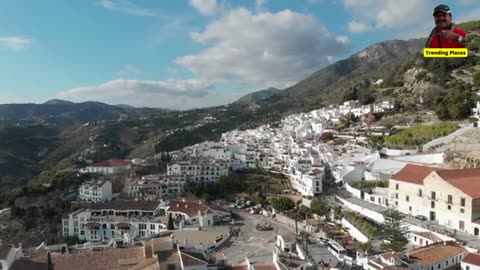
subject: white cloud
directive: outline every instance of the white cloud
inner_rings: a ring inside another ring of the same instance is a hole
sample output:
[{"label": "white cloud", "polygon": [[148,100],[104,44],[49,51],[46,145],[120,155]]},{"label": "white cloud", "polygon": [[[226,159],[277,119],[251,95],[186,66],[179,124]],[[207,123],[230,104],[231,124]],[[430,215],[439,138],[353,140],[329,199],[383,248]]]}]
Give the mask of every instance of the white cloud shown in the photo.
[{"label": "white cloud", "polygon": [[189,0],[190,5],[194,7],[197,11],[203,15],[214,15],[219,9],[220,8],[218,3],[217,0]]},{"label": "white cloud", "polygon": [[95,100],[113,104],[128,104],[138,106],[142,106],[159,107],[175,109],[187,109],[215,102],[216,100],[211,98],[215,93],[211,84],[201,79],[170,79],[162,81],[130,80],[124,79],[116,79],[97,85],[73,88],[69,90],[59,93],[58,97],[60,98],[79,102],[80,101]]},{"label": "white cloud", "polygon": [[118,12],[130,15],[141,16],[157,16],[157,13],[149,9],[139,7],[127,0],[101,0],[97,2],[97,5],[101,7],[109,10]]},{"label": "white cloud", "polygon": [[254,14],[246,9],[234,9],[226,13],[223,17],[208,24],[203,32],[195,32],[191,34],[193,40],[209,47],[195,55],[189,55],[178,58],[176,62],[187,67],[195,74],[212,81],[247,82],[254,83],[261,87],[266,86],[287,87],[329,63],[329,57],[335,57],[345,54],[350,48],[347,37],[336,37],[319,24],[315,17],[287,10],[276,13],[267,12]]},{"label": "white cloud", "polygon": [[139,75],[143,73],[143,70],[140,69],[133,65],[129,64],[125,64],[121,69],[121,70],[117,72],[117,75],[118,77],[131,76]]},{"label": "white cloud", "polygon": [[266,5],[267,0],[255,0],[255,10],[258,12],[262,12],[264,9],[265,3]]},{"label": "white cloud", "polygon": [[341,0],[341,2],[344,6],[352,15],[353,19],[349,24],[349,30],[353,33],[357,33],[374,30],[404,30],[407,28],[413,28],[414,26],[427,20],[432,20],[430,10],[432,9],[430,1],[406,0],[399,1],[395,0],[364,0],[360,1],[356,0]]},{"label": "white cloud", "polygon": [[3,47],[14,50],[19,51],[26,49],[32,42],[31,39],[19,36],[13,36],[9,37],[0,37],[0,47]]},{"label": "white cloud", "polygon": [[368,25],[364,23],[356,21],[352,21],[348,23],[348,28],[351,33],[360,33],[368,31],[371,29],[371,26]]}]

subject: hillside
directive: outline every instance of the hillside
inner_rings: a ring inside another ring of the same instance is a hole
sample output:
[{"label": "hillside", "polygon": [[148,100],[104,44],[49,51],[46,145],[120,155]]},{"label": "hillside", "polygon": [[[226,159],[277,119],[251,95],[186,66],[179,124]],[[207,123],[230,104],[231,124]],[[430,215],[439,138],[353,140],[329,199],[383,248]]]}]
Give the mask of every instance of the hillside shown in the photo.
[{"label": "hillside", "polygon": [[252,102],[261,101],[281,93],[283,91],[275,88],[268,88],[266,89],[265,89],[250,93],[240,98],[236,101],[236,103],[244,105],[248,104]]},{"label": "hillside", "polygon": [[[274,94],[263,100],[265,92],[256,97],[257,92],[246,96],[243,100],[253,100],[261,106],[256,110],[250,110],[248,103],[238,102],[223,106],[178,112],[113,106],[96,102],[75,103],[55,102],[51,104],[18,104],[0,105],[0,184],[3,191],[31,181],[43,171],[52,171],[83,166],[89,163],[109,158],[147,157],[159,152],[174,150],[206,140],[217,140],[222,133],[237,128],[244,129],[278,121],[284,116],[293,112],[313,110],[323,106],[351,99],[358,99],[363,103],[392,99],[397,105],[397,115],[401,124],[402,115],[422,115],[427,110],[435,111],[438,120],[460,120],[468,117],[475,98],[474,93],[480,87],[480,59],[476,56],[453,61],[441,59],[427,60],[415,53],[420,52],[425,40],[413,40],[405,41],[395,40],[375,44],[350,57],[322,69],[295,85],[281,92],[267,91],[267,95]],[[471,21],[466,28],[470,37],[468,45],[471,49],[480,45],[479,31],[480,23]],[[6,123],[45,123],[51,125],[39,126],[2,127],[1,122]]]},{"label": "hillside", "polygon": [[108,120],[116,120],[120,118],[138,118],[151,116],[162,112],[165,110],[144,108],[131,108],[119,107],[97,102],[91,102],[73,103],[68,101],[58,100],[50,100],[43,104],[0,104],[0,125],[13,124],[18,123],[22,125],[35,124],[45,124],[67,126],[82,124],[88,122]]}]

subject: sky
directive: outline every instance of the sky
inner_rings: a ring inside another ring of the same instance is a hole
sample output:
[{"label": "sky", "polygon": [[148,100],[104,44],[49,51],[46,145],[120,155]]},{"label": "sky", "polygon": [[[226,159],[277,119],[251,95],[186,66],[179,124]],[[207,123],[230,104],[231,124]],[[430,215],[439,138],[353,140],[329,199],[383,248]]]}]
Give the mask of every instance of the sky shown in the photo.
[{"label": "sky", "polygon": [[433,26],[432,9],[440,3],[449,4],[455,22],[480,19],[480,0],[274,0],[47,0],[43,1],[21,0],[0,0],[0,103],[41,103],[54,98],[64,99],[76,102],[90,101],[172,109],[186,109],[227,104],[247,93],[269,87],[285,89],[325,66],[355,53],[376,42],[392,39],[404,39],[427,36]]}]

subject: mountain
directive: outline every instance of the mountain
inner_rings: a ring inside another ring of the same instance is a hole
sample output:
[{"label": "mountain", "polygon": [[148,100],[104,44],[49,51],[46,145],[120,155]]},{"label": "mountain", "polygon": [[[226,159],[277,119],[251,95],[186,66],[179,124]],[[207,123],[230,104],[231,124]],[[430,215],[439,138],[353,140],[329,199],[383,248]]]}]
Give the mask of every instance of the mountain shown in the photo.
[{"label": "mountain", "polygon": [[0,124],[19,124],[23,125],[36,124],[45,124],[65,126],[69,126],[96,121],[113,121],[122,118],[140,118],[155,115],[164,111],[160,109],[140,108],[129,108],[114,106],[99,102],[91,102],[74,103],[62,100],[51,100],[43,104],[0,104]]},{"label": "mountain", "polygon": [[236,103],[241,104],[248,104],[252,102],[261,101],[271,97],[272,96],[276,95],[282,92],[282,90],[270,87],[270,88],[265,89],[250,93],[242,97],[236,101]]},{"label": "mountain", "polygon": [[339,91],[346,87],[351,85],[356,79],[367,76],[371,76],[383,70],[387,67],[397,64],[409,56],[421,52],[426,39],[412,39],[410,40],[392,40],[374,44],[359,52],[343,60],[337,62],[319,70],[293,86],[283,91],[279,94],[263,100],[262,106],[266,111],[277,110],[285,113],[294,112],[301,110],[305,107],[313,107],[327,103],[337,103],[340,96]]},{"label": "mountain", "polygon": [[[253,128],[261,124],[276,122],[286,115],[295,112],[313,110],[348,99],[358,99],[365,103],[385,98],[399,103],[405,115],[418,110],[436,111],[436,102],[452,108],[441,112],[443,117],[452,115],[461,120],[465,113],[470,114],[470,104],[455,104],[453,100],[468,97],[461,92],[475,82],[476,73],[480,76],[480,60],[478,56],[456,62],[451,66],[445,58],[428,61],[418,54],[425,40],[419,39],[404,41],[396,40],[377,43],[345,59],[321,69],[295,85],[283,91],[268,89],[251,94],[230,105],[176,112],[158,109],[138,108],[123,108],[96,102],[89,102],[69,104],[14,104],[0,105],[0,173],[0,187],[5,186],[4,190],[27,183],[38,177],[41,172],[81,167],[88,163],[110,158],[147,157],[159,152],[174,150],[206,140],[217,140],[224,131]],[[480,23],[472,25],[468,33],[470,37],[468,46],[480,46]],[[260,109],[250,110],[249,100],[255,100]],[[35,125],[5,126],[18,123]],[[380,79],[384,80],[382,84],[374,83]],[[39,125],[39,123],[56,125]],[[444,100],[437,99],[444,96]]]},{"label": "mountain", "polygon": [[49,105],[55,105],[64,104],[62,105],[69,104],[74,104],[74,102],[64,100],[60,99],[51,99],[44,103],[44,104]]}]

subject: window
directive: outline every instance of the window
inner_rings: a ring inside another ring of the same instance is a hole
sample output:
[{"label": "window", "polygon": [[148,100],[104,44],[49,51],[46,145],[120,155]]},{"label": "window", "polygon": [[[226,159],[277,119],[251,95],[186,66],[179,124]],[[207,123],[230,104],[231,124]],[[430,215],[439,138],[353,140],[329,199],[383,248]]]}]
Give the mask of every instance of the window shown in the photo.
[{"label": "window", "polygon": [[150,230],[155,230],[155,224],[151,224],[150,226]]},{"label": "window", "polygon": [[468,266],[466,266],[466,270],[470,270],[470,267]]},{"label": "window", "polygon": [[168,264],[167,266],[167,270],[175,270],[176,269],[176,265],[174,264]]},{"label": "window", "polygon": [[438,269],[442,268],[441,267],[441,264],[438,264]]},{"label": "window", "polygon": [[409,209],[410,213],[412,211],[412,207],[410,205]]},{"label": "window", "polygon": [[396,190],[399,190],[399,184],[396,184]]},{"label": "window", "polygon": [[420,197],[424,196],[422,194],[422,189],[419,189],[418,192],[418,196]]},{"label": "window", "polygon": [[465,212],[463,207],[462,209],[461,207],[460,212],[460,213],[464,213]]},{"label": "window", "polygon": [[396,200],[397,199],[398,199],[399,196],[397,192],[395,195]]},{"label": "window", "polygon": [[453,199],[452,195],[448,195],[447,203],[450,204],[454,203],[453,202],[452,203]]},{"label": "window", "polygon": [[448,262],[449,263],[447,259],[446,264],[446,266],[448,266]]},{"label": "window", "polygon": [[461,206],[464,207],[466,203],[466,199],[465,198],[461,198],[460,203]]},{"label": "window", "polygon": [[409,202],[409,197],[410,196],[406,195],[406,201]]},{"label": "window", "polygon": [[395,205],[398,206],[398,201],[395,201]]},{"label": "window", "polygon": [[431,208],[435,208],[435,202],[433,200],[431,203]]},{"label": "window", "polygon": [[448,205],[447,209],[448,207],[448,210],[451,210],[452,206],[451,208],[451,205]]},{"label": "window", "polygon": [[431,199],[434,200],[436,199],[436,194],[433,190],[431,193]]}]

